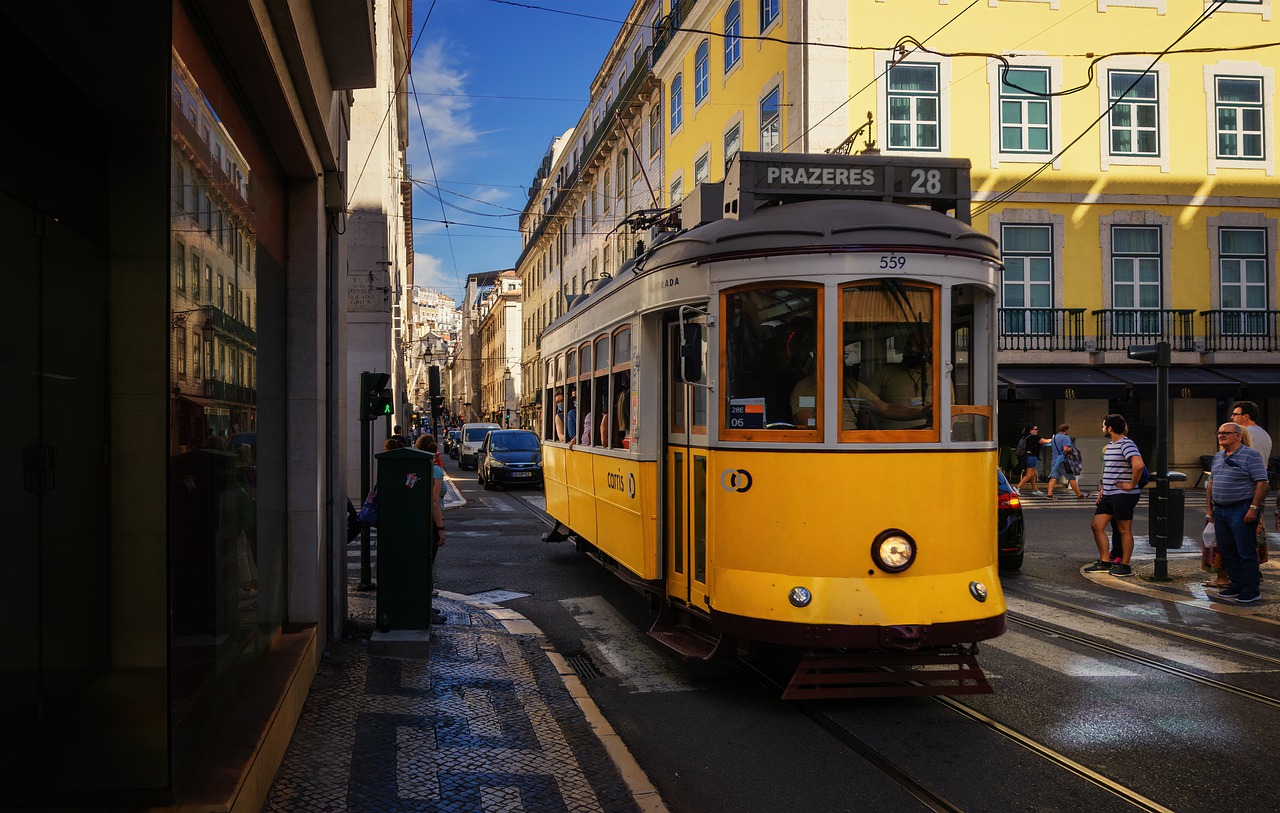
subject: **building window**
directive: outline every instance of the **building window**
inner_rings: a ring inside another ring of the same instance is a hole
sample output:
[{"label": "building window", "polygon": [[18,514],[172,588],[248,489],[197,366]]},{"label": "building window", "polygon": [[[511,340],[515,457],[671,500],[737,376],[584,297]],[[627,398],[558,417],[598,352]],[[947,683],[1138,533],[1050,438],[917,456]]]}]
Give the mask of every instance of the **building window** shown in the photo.
[{"label": "building window", "polygon": [[1000,88],[1000,128],[1001,150],[1007,152],[1049,153],[1051,149],[1050,127],[1049,70],[1045,68],[1011,68],[1002,73]]},{"label": "building window", "polygon": [[1158,135],[1159,107],[1157,78],[1156,74],[1127,71],[1110,71],[1108,75],[1109,99],[1113,105],[1110,115],[1110,152],[1114,155],[1159,156],[1159,140]]},{"label": "building window", "polygon": [[1225,158],[1262,159],[1264,155],[1263,120],[1263,90],[1261,77],[1230,77],[1220,76],[1215,78],[1215,111],[1217,138],[1217,157]]},{"label": "building window", "polygon": [[187,332],[184,328],[180,327],[176,332],[177,347],[175,352],[176,368],[176,372],[179,377],[185,378],[187,373]]},{"label": "building window", "polygon": [[191,255],[191,292],[193,300],[197,302],[201,301],[200,268],[200,257],[193,252]]},{"label": "building window", "polygon": [[661,132],[661,126],[663,110],[661,99],[657,99],[650,112],[649,131],[649,156],[652,157],[656,155],[660,147],[662,139]]},{"label": "building window", "polygon": [[780,91],[780,87],[775,87],[764,98],[760,104],[760,150],[766,152],[781,152]]},{"label": "building window", "polygon": [[888,92],[889,149],[895,149],[936,151],[940,149],[939,130],[940,95],[938,66],[930,64],[899,64],[889,69]]},{"label": "building window", "polygon": [[676,205],[683,199],[682,186],[682,178],[676,178],[671,182],[670,191],[670,205]]},{"label": "building window", "polygon": [[186,287],[186,255],[184,245],[180,242],[175,242],[173,260],[172,259],[175,277],[175,285],[178,291],[185,291]]},{"label": "building window", "polygon": [[682,121],[682,74],[677,74],[672,81],[670,95],[671,102],[670,127],[673,133],[680,128]]},{"label": "building window", "polygon": [[703,40],[697,48],[695,56],[695,106],[700,104],[706,99],[709,92],[709,45],[707,40]]},{"label": "building window", "polygon": [[1265,229],[1252,229],[1222,228],[1219,232],[1220,297],[1222,313],[1222,331],[1224,335],[1265,335],[1267,331],[1267,304],[1268,300],[1267,269],[1267,242]]},{"label": "building window", "polygon": [[694,169],[694,183],[697,184],[703,183],[709,180],[709,154],[703,154],[695,160]]},{"label": "building window", "polygon": [[1159,226],[1112,226],[1112,307],[1117,311],[1132,310],[1132,314],[1114,313],[1112,326],[1114,335],[1151,335],[1161,333],[1161,231]]},{"label": "building window", "polygon": [[629,157],[628,151],[623,150],[618,157],[616,173],[617,193],[620,206],[620,213],[624,215],[627,213],[629,205],[629,189],[627,169]]},{"label": "building window", "polygon": [[772,25],[778,17],[780,8],[780,0],[760,0],[760,29],[762,33]]},{"label": "building window", "polygon": [[741,54],[741,22],[740,3],[736,0],[729,4],[724,17],[724,68],[726,75],[731,68],[739,62]]},{"label": "building window", "polygon": [[610,212],[612,203],[611,186],[611,170],[605,169],[602,176],[601,194],[602,198],[602,211],[606,214]]},{"label": "building window", "polygon": [[1049,335],[1053,329],[1053,242],[1052,227],[1048,225],[1003,225],[1001,229],[1002,258],[1005,265],[1002,280],[1002,333],[1006,335]]},{"label": "building window", "polygon": [[726,133],[724,137],[724,155],[725,167],[727,168],[736,154],[741,150],[741,124],[734,124]]}]

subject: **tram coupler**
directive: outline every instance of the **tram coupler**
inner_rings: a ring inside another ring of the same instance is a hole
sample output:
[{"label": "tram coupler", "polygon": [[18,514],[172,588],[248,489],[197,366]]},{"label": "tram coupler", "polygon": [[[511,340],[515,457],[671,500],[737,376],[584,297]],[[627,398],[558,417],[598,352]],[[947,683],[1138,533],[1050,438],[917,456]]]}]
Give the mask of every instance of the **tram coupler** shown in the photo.
[{"label": "tram coupler", "polygon": [[543,543],[555,543],[562,542],[568,539],[568,534],[564,532],[568,530],[563,527],[558,521],[554,528],[543,537]]}]

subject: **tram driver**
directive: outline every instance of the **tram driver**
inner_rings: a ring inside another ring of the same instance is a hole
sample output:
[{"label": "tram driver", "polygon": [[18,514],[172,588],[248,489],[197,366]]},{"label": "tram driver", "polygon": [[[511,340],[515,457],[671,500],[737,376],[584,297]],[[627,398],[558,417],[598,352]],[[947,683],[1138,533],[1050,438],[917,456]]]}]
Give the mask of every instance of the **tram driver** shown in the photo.
[{"label": "tram driver", "polygon": [[[900,421],[921,422],[922,427],[931,421],[931,404],[905,405],[886,402],[874,391],[856,378],[847,365],[844,374],[844,391],[842,399],[842,430],[859,429],[858,412],[865,408],[878,418]],[[817,390],[815,375],[809,374],[796,383],[790,394],[790,406],[796,427],[812,427],[816,425]],[[849,360],[846,356],[846,366]]]}]

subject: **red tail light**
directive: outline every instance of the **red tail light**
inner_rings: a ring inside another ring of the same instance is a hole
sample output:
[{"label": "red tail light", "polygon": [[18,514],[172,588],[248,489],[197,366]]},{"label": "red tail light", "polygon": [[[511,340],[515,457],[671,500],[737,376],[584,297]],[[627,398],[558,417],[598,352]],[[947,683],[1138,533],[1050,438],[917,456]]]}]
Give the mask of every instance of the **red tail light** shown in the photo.
[{"label": "red tail light", "polygon": [[1007,493],[998,493],[998,499],[997,501],[998,509],[1005,508],[1012,508],[1020,506],[1020,499],[1016,493],[1011,492]]}]

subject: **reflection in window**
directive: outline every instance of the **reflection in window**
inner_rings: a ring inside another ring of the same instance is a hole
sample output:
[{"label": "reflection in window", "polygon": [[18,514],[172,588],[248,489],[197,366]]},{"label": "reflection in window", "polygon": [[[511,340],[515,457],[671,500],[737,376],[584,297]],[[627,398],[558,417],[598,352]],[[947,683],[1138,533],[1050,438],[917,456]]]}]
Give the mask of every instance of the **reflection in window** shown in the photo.
[{"label": "reflection in window", "polygon": [[844,287],[841,299],[842,341],[841,430],[910,430],[931,428],[934,394],[934,287],[921,284],[908,284],[895,280],[881,280]]},{"label": "reflection in window", "polygon": [[783,286],[758,288],[727,294],[725,298],[726,429],[817,429],[818,423],[816,410],[820,397],[817,375],[820,368],[817,342],[819,291],[816,287]]}]

